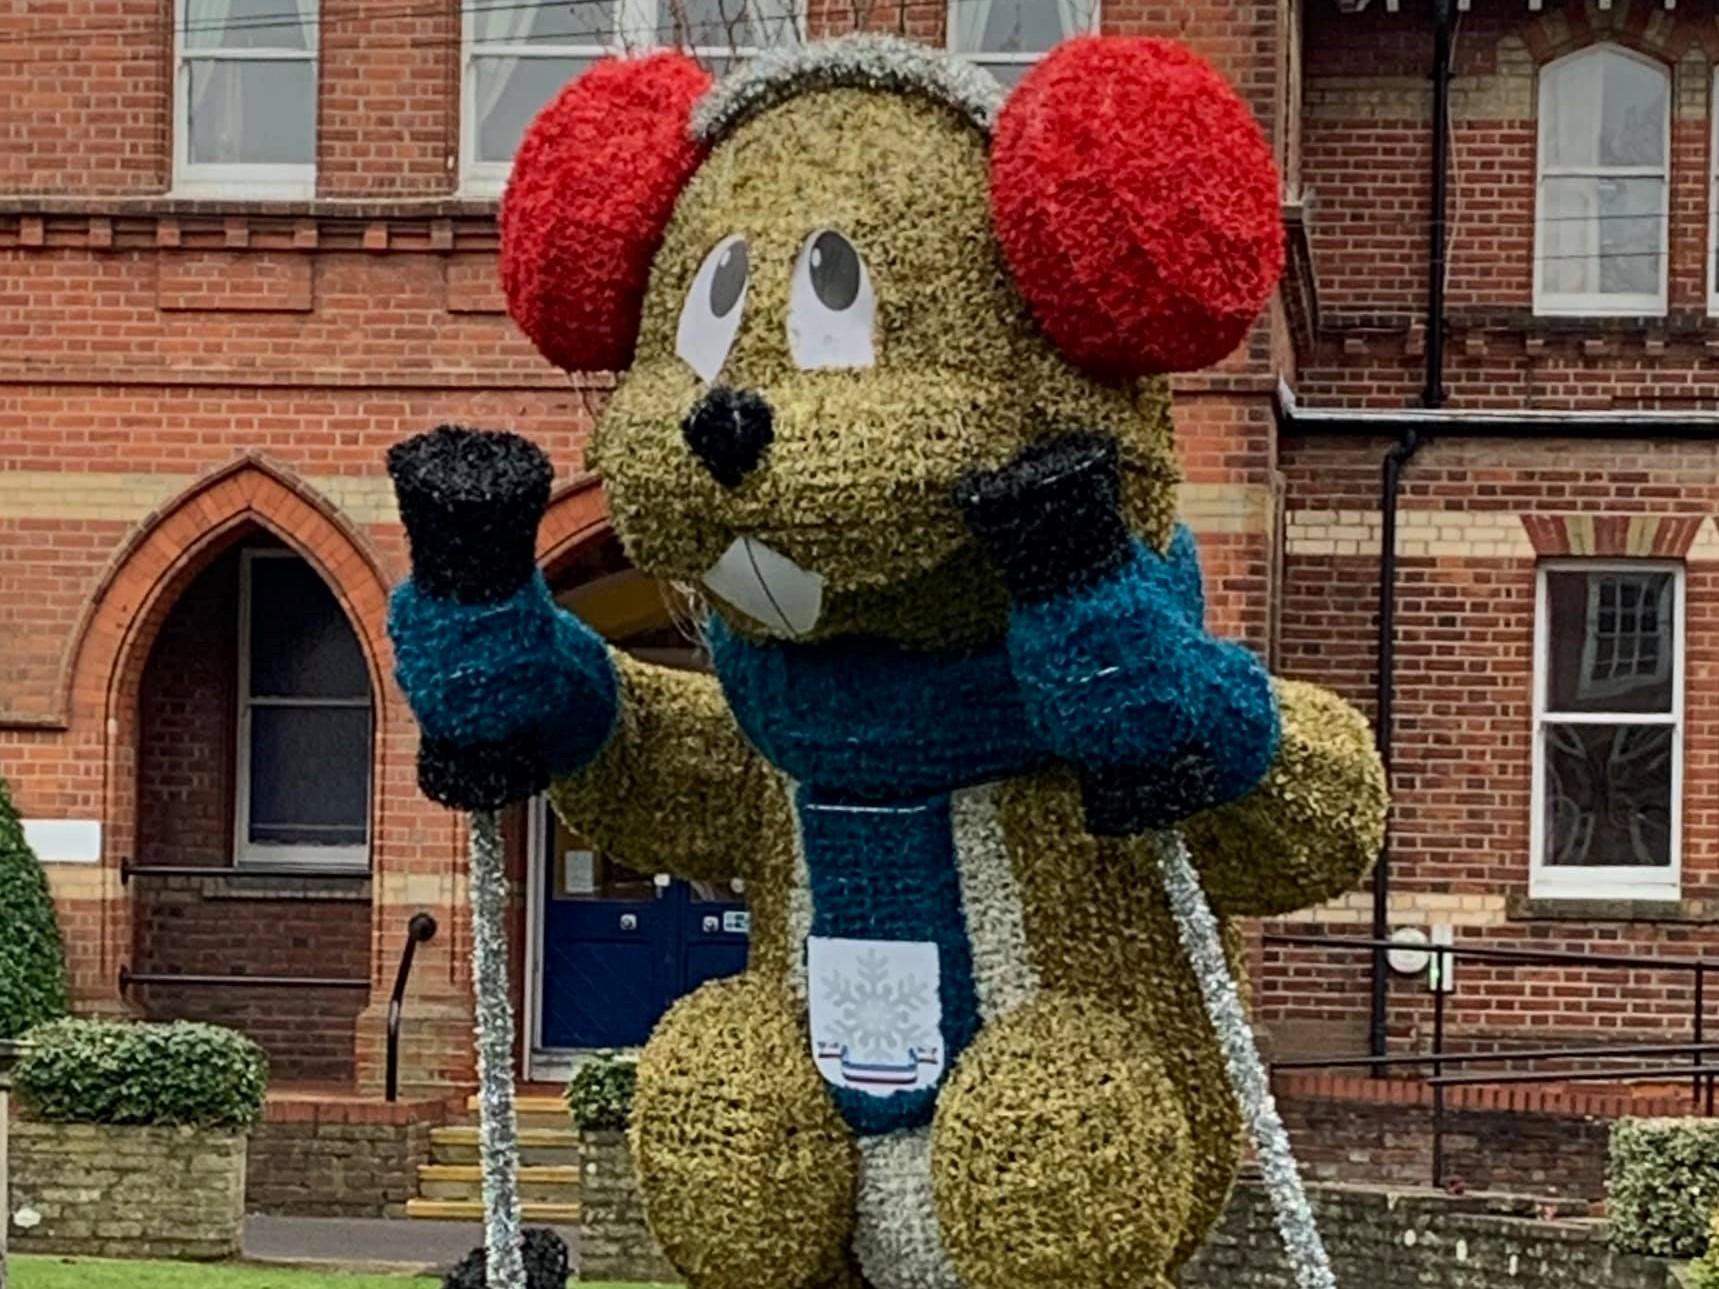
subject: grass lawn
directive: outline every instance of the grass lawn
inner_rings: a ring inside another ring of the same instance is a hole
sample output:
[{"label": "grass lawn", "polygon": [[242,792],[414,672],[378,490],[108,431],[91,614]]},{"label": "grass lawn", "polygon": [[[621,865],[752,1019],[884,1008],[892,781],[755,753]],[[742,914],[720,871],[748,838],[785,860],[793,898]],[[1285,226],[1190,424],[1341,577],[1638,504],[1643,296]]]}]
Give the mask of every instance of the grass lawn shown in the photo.
[{"label": "grass lawn", "polygon": [[[9,1289],[434,1289],[438,1282],[432,1279],[329,1273],[264,1267],[107,1260],[42,1256],[15,1256],[8,1259]],[[581,1284],[577,1289],[640,1289],[636,1286]]]}]

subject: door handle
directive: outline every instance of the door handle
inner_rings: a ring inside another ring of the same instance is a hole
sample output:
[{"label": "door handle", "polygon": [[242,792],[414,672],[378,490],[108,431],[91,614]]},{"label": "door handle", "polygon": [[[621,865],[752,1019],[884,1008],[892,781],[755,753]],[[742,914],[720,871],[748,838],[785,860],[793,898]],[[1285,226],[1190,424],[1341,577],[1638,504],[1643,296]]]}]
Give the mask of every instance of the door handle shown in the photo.
[{"label": "door handle", "polygon": [[626,931],[633,931],[637,929],[638,925],[638,919],[636,915],[632,913],[623,913],[619,919],[619,925],[621,930]]}]

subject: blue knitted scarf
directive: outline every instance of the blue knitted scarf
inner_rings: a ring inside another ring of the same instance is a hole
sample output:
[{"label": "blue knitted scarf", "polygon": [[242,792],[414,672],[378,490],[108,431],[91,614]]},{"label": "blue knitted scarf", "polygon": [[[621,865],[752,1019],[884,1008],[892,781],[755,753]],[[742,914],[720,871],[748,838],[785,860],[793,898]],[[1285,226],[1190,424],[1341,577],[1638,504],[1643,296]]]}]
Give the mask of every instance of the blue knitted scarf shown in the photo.
[{"label": "blue knitted scarf", "polygon": [[715,668],[740,728],[770,763],[795,780],[824,791],[885,800],[912,798],[1013,776],[1049,762],[1053,757],[1034,734],[1002,640],[975,650],[913,651],[879,639],[855,638],[810,645],[787,642],[750,643],[712,617],[708,633]]}]

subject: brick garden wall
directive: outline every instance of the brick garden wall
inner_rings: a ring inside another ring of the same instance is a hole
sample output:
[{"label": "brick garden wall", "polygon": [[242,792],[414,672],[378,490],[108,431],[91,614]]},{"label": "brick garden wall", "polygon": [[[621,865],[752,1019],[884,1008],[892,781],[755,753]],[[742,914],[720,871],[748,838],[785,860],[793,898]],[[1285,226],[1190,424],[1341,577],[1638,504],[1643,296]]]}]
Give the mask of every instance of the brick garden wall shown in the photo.
[{"label": "brick garden wall", "polygon": [[277,1215],[364,1218],[403,1216],[406,1201],[417,1194],[418,1168],[430,1161],[430,1132],[459,1110],[461,1103],[438,1101],[379,1103],[271,1097],[263,1120],[251,1134],[244,1200],[248,1211]]},{"label": "brick garden wall", "polygon": [[152,1128],[36,1123],[14,1118],[9,1128],[11,1217],[26,1208],[40,1215],[40,1223],[26,1228],[13,1220],[10,1239],[13,1252],[213,1260],[235,1256],[240,1250],[246,1163],[246,1137],[188,1128]]},{"label": "brick garden wall", "polygon": [[[1487,1197],[1455,1198],[1431,1192],[1320,1185],[1311,1188],[1311,1197],[1339,1289],[1361,1289],[1410,1284],[1427,1289],[1575,1289],[1665,1289],[1673,1283],[1665,1262],[1611,1253],[1603,1224],[1537,1201]],[[1291,1289],[1296,1283],[1286,1264],[1270,1207],[1261,1182],[1249,1179],[1240,1184],[1223,1221],[1182,1276],[1183,1289]]]}]

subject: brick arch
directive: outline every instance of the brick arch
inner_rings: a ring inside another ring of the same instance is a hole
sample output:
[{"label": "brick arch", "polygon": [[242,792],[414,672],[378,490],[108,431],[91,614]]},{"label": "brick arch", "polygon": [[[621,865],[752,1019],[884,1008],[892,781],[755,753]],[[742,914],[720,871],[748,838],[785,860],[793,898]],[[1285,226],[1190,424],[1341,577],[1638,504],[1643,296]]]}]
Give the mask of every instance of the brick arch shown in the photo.
[{"label": "brick arch", "polygon": [[245,455],[205,477],[142,520],[104,572],[74,634],[62,680],[62,711],[70,722],[114,715],[114,700],[134,691],[159,626],[183,589],[248,527],[262,528],[285,543],[317,569],[346,613],[365,655],[381,726],[390,653],[384,630],[388,584],[373,548],[330,502],[286,469],[258,455]]},{"label": "brick arch", "polygon": [[1596,44],[1613,43],[1672,65],[1676,64],[1692,45],[1712,51],[1708,32],[1657,5],[1638,4],[1602,9],[1594,4],[1579,4],[1543,11],[1524,25],[1521,35],[1537,67]]},{"label": "brick arch", "polygon": [[558,575],[567,564],[613,533],[604,493],[596,476],[587,475],[557,488],[552,495],[539,529],[536,550],[538,565],[551,585],[555,584]]}]

